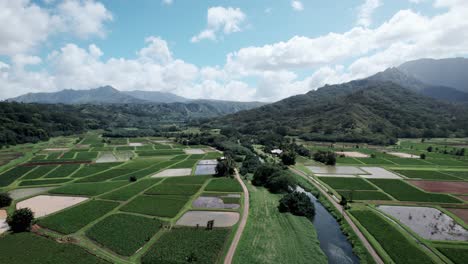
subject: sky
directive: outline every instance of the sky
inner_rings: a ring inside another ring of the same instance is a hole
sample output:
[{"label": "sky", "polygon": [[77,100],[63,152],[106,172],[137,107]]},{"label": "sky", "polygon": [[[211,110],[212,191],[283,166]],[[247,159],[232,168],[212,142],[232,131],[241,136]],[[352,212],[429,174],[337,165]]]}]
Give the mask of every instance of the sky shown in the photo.
[{"label": "sky", "polygon": [[260,101],[271,102],[319,88],[327,84],[335,84],[366,77],[410,60],[425,58],[467,57],[468,53],[468,0],[297,0],[230,0],[10,0],[0,0],[0,100],[31,92],[53,92],[65,89],[88,89],[109,85],[123,91],[136,90],[171,92],[184,97],[244,101]]}]

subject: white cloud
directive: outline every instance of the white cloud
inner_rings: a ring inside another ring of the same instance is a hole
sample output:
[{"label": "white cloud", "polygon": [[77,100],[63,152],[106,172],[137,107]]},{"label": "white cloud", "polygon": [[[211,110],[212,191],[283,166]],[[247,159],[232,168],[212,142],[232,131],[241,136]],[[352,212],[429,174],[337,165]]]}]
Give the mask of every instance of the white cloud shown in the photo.
[{"label": "white cloud", "polygon": [[66,0],[59,4],[57,8],[59,14],[65,25],[67,31],[71,31],[80,38],[87,38],[91,36],[95,36],[104,37],[106,33],[104,26],[105,23],[113,20],[113,16],[102,3],[91,0]]},{"label": "white cloud", "polygon": [[304,7],[301,1],[291,1],[291,7],[296,11],[300,11],[304,10]]},{"label": "white cloud", "polygon": [[207,24],[206,28],[196,35],[191,38],[191,42],[198,42],[205,39],[216,40],[217,38],[216,34],[220,34],[221,32],[226,35],[233,33],[242,31],[241,27],[247,16],[242,12],[240,8],[234,8],[230,7],[226,8],[222,7],[210,7],[207,12]]},{"label": "white cloud", "polygon": [[382,5],[382,4],[381,0],[365,0],[365,1],[358,9],[358,16],[357,25],[361,26],[368,27],[372,24],[372,15],[376,9]]},{"label": "white cloud", "polygon": [[173,4],[174,0],[162,0],[162,3],[166,5],[170,5]]},{"label": "white cloud", "polygon": [[149,37],[144,41],[149,45],[139,50],[138,54],[141,59],[145,61],[151,61],[156,62],[160,64],[167,64],[173,60],[171,51],[168,46],[166,41],[158,37],[151,36],[153,37]]}]

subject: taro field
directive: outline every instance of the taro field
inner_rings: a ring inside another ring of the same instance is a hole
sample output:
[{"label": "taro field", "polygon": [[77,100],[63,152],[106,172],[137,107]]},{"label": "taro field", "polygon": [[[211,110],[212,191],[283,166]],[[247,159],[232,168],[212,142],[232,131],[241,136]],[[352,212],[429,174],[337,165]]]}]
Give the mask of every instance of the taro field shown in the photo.
[{"label": "taro field", "polygon": [[[196,259],[195,263],[222,263],[236,228],[243,204],[242,186],[234,179],[216,178],[211,175],[196,175],[195,171],[202,160],[212,161],[224,155],[206,146],[195,146],[188,148],[175,142],[170,138],[105,138],[98,133],[90,132],[81,136],[51,140],[47,143],[34,144],[28,148],[31,154],[14,156],[23,160],[15,163],[7,161],[11,156],[1,155],[6,164],[0,168],[0,191],[15,194],[15,199],[5,212],[11,213],[18,208],[30,208],[36,216],[34,233],[14,234],[7,230],[0,232],[1,263],[30,263],[31,257],[38,263],[69,263],[71,258],[82,263],[186,263],[188,258]],[[207,222],[214,219],[213,230],[206,230]]]},{"label": "taro field", "polygon": [[385,263],[466,263],[468,248],[468,155],[463,149],[468,146],[468,139],[462,142],[449,139],[432,139],[428,140],[402,139],[395,145],[386,147],[363,144],[339,143],[300,142],[313,153],[320,151],[335,152],[337,165],[333,166],[326,166],[309,158],[300,157],[295,167],[338,203],[345,204],[348,213]]}]

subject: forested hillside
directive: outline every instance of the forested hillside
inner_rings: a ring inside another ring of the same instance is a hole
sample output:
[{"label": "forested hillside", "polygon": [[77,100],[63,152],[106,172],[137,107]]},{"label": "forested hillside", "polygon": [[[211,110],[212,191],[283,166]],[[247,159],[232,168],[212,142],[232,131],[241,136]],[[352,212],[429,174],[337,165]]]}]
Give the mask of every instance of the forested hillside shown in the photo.
[{"label": "forested hillside", "polygon": [[391,82],[360,80],[339,85],[327,86],[303,95],[294,96],[273,104],[215,119],[207,124],[207,126],[236,130],[243,134],[256,135],[263,135],[272,133],[293,135],[297,135],[308,140],[339,141],[379,143],[392,143],[398,137],[431,137],[468,136],[468,108],[463,105],[456,105],[435,100],[401,87]]}]

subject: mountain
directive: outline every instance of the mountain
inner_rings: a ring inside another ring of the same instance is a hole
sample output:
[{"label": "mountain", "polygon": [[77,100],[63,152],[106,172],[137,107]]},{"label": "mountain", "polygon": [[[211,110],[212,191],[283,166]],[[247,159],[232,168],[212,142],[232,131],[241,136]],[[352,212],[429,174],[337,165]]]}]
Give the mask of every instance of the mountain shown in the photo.
[{"label": "mountain", "polygon": [[146,101],[122,93],[116,89],[110,86],[105,86],[94,89],[86,90],[72,90],[68,89],[57,92],[47,93],[30,93],[14,98],[8,99],[7,101],[21,102],[26,103],[40,103],[55,104],[59,103],[66,104],[82,104],[105,103],[142,103]]},{"label": "mountain", "polygon": [[134,91],[123,91],[122,93],[130,96],[144,101],[148,101],[158,103],[166,103],[181,102],[185,102],[189,101],[189,99],[170,93],[155,91],[142,91],[136,90]]},{"label": "mountain", "polygon": [[407,62],[398,67],[398,69],[405,73],[409,74],[422,81],[425,83],[436,86],[440,86],[451,87],[463,92],[468,93],[468,59],[464,58],[449,58],[445,59],[423,59]]},{"label": "mountain", "polygon": [[299,136],[308,140],[337,141],[378,143],[391,143],[396,137],[425,137],[468,136],[468,108],[464,105],[455,105],[430,98],[403,87],[395,83],[377,80],[359,80],[337,85],[329,85],[303,95],[294,96],[275,103],[214,119],[206,124],[208,126],[234,130],[243,134],[264,137],[269,134],[278,133]]},{"label": "mountain", "polygon": [[368,78],[368,80],[381,81],[388,81],[393,82],[403,87],[430,97],[441,100],[452,102],[468,102],[468,93],[463,92],[451,87],[435,85],[427,84],[410,74],[406,73],[402,71],[398,68],[390,68],[382,72],[376,74]]}]

